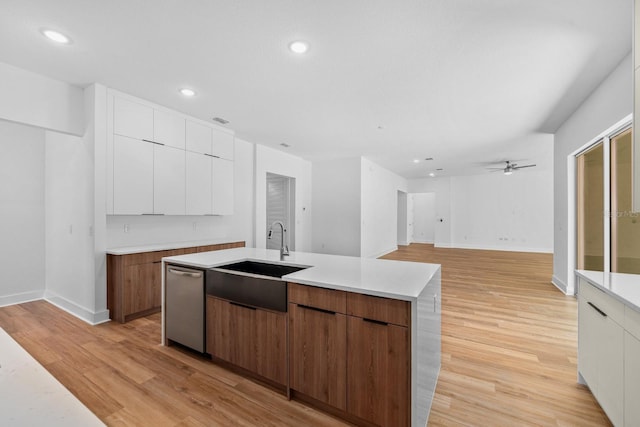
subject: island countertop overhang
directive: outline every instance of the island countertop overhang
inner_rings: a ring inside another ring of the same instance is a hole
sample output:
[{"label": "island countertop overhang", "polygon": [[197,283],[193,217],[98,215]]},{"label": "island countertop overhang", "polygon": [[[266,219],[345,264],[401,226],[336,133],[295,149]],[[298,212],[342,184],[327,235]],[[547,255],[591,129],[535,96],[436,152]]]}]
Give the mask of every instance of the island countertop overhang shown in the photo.
[{"label": "island countertop overhang", "polygon": [[294,283],[409,301],[415,301],[440,268],[440,264],[431,264],[403,261],[397,261],[300,252],[293,252],[282,261],[278,250],[247,248],[237,248],[210,252],[204,252],[163,258],[163,262],[176,264],[205,270],[228,264],[247,260],[261,262],[310,267],[303,270],[283,276],[282,280]]}]

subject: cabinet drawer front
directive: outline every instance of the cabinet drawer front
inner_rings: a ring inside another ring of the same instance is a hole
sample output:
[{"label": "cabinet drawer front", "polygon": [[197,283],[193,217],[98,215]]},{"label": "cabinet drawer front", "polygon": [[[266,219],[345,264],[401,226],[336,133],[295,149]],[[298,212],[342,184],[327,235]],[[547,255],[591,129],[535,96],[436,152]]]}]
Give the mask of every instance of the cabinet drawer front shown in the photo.
[{"label": "cabinet drawer front", "polygon": [[289,282],[288,287],[289,294],[288,298],[290,302],[340,313],[346,313],[346,293],[342,291],[295,284]]},{"label": "cabinet drawer front", "polygon": [[640,312],[637,311],[625,305],[625,322],[624,326],[627,331],[638,339],[640,340]]},{"label": "cabinet drawer front", "polygon": [[408,326],[410,317],[410,303],[407,301],[397,300],[388,298],[365,295],[354,293],[348,293],[347,298],[347,314],[355,316],[388,323],[404,326]]},{"label": "cabinet drawer front", "polygon": [[181,253],[175,253],[179,250],[167,250],[161,251],[148,252],[125,255],[124,265],[131,265],[153,263],[160,263],[162,258],[164,257],[183,254]]},{"label": "cabinet drawer front", "polygon": [[623,325],[624,323],[624,304],[616,300],[602,291],[598,289],[583,279],[581,279],[580,282],[579,293],[578,297],[584,299],[591,307],[595,306],[599,310],[605,314],[618,324]]}]

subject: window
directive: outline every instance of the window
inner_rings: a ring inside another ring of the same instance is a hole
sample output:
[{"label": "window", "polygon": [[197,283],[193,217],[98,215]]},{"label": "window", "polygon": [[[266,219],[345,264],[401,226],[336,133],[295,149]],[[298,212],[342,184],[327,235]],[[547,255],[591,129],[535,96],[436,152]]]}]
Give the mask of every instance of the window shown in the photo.
[{"label": "window", "polygon": [[632,129],[628,128],[609,137],[605,138],[583,152],[576,156],[577,164],[577,252],[576,264],[578,269],[610,272],[640,274],[640,213],[632,211]]}]

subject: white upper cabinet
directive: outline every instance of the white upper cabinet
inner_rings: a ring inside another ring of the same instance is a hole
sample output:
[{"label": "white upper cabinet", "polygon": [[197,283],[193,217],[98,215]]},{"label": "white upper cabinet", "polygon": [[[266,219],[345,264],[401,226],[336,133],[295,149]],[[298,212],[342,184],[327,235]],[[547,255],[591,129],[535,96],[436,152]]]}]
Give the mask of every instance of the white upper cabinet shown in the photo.
[{"label": "white upper cabinet", "polygon": [[185,151],[168,146],[154,145],[154,175],[153,186],[154,214],[171,215],[185,215]]},{"label": "white upper cabinet", "polygon": [[230,160],[234,160],[234,135],[218,129],[213,129],[213,155],[220,158]]},{"label": "white upper cabinet", "polygon": [[113,115],[114,119],[113,126],[113,130],[114,134],[125,136],[136,139],[143,140],[153,140],[154,136],[154,111],[151,107],[119,97],[114,97],[114,108]]},{"label": "white upper cabinet", "polygon": [[213,194],[212,198],[213,206],[213,214],[218,215],[229,215],[233,214],[234,208],[234,162],[232,161],[219,158],[213,158]]},{"label": "white upper cabinet", "polygon": [[213,158],[204,154],[187,151],[186,154],[186,215],[209,215],[213,213],[212,208],[212,186],[213,180],[212,170]]},{"label": "white upper cabinet", "polygon": [[186,150],[198,153],[208,154],[212,154],[212,128],[196,122],[188,120],[186,120]]},{"label": "white upper cabinet", "polygon": [[117,215],[133,215],[150,214],[154,213],[153,198],[154,174],[153,154],[154,144],[131,138],[115,135],[113,143],[113,200],[113,213]]},{"label": "white upper cabinet", "polygon": [[153,141],[159,143],[181,149],[185,150],[185,119],[181,116],[176,114],[158,110],[154,110],[154,124],[153,128],[154,130]]},{"label": "white upper cabinet", "polygon": [[115,91],[110,91],[107,118],[107,213],[111,215],[228,215],[233,213],[234,203],[234,136],[233,132],[185,115]]}]

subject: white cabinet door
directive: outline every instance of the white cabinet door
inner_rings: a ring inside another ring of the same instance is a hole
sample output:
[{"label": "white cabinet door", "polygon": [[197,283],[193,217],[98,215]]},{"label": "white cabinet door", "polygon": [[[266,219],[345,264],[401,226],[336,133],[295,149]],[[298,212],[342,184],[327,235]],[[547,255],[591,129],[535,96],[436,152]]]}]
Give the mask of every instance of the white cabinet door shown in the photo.
[{"label": "white cabinet door", "polygon": [[168,215],[185,215],[185,151],[168,146],[154,145],[153,163],[154,161],[153,187],[154,213]]},{"label": "white cabinet door", "polygon": [[187,151],[186,154],[186,215],[203,215],[212,214],[212,168],[213,158],[199,153],[195,153]]},{"label": "white cabinet door", "polygon": [[154,110],[154,114],[153,141],[180,149],[185,149],[185,118],[174,113],[169,113],[158,110]]},{"label": "white cabinet door", "polygon": [[640,426],[640,341],[628,332],[625,332],[625,344],[624,367],[625,376],[624,405],[625,411],[624,418],[626,427],[635,427]]},{"label": "white cabinet door", "polygon": [[149,140],[153,140],[154,136],[154,110],[150,107],[139,103],[115,96],[114,99],[114,133],[118,135],[126,136],[140,140],[144,139]]},{"label": "white cabinet door", "polygon": [[578,323],[578,370],[595,396],[597,392],[598,362],[598,329],[600,325],[598,317],[600,315],[588,305],[588,301],[582,293],[583,287],[588,285],[580,284]]},{"label": "white cabinet door", "polygon": [[213,155],[219,157],[223,159],[232,160],[234,159],[234,135],[217,129],[213,129]]},{"label": "white cabinet door", "polygon": [[609,317],[600,316],[601,325],[599,331],[599,346],[598,393],[596,396],[600,404],[612,423],[616,426],[622,426],[624,422],[624,328],[615,322]]},{"label": "white cabinet door", "polygon": [[187,120],[186,123],[186,150],[198,153],[212,154],[212,128],[204,125]]},{"label": "white cabinet door", "polygon": [[131,138],[115,135],[113,160],[114,164],[113,182],[114,214],[119,215],[136,215],[153,213],[153,187],[154,183],[153,160],[154,144]]},{"label": "white cabinet door", "polygon": [[228,215],[233,214],[234,208],[234,161],[217,158],[213,158],[213,194],[212,198],[213,206],[213,214],[220,215]]}]

